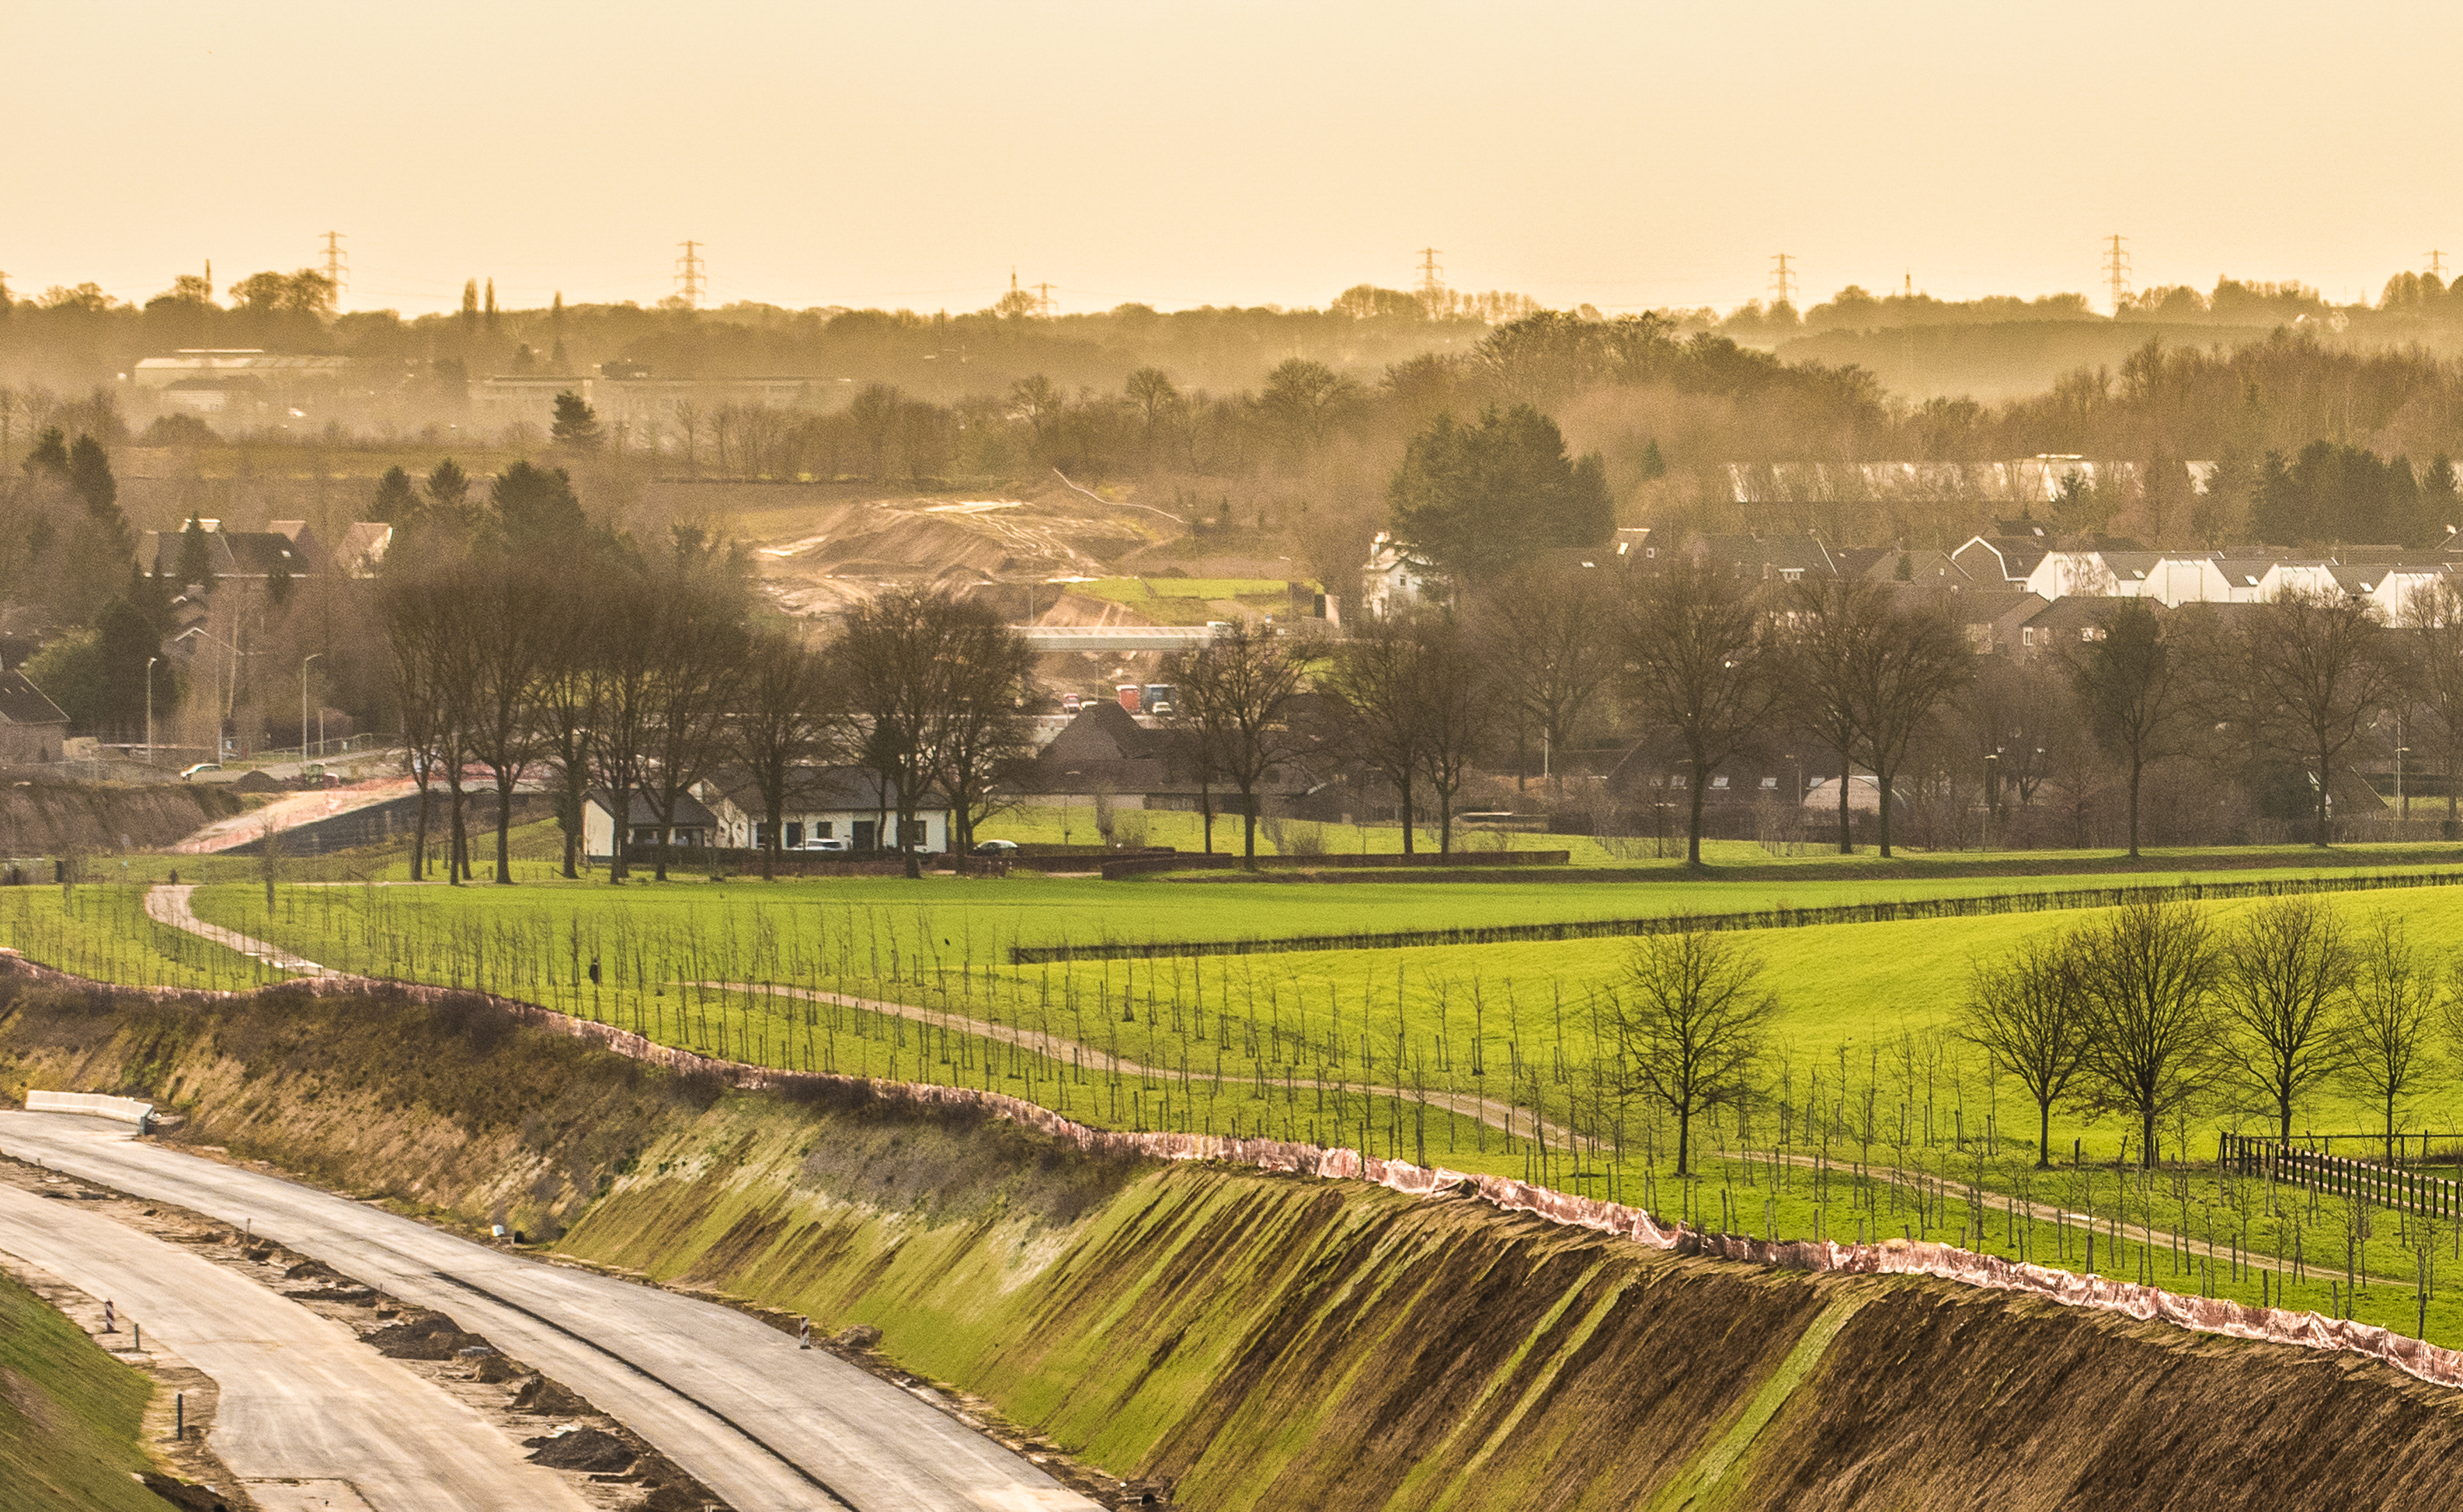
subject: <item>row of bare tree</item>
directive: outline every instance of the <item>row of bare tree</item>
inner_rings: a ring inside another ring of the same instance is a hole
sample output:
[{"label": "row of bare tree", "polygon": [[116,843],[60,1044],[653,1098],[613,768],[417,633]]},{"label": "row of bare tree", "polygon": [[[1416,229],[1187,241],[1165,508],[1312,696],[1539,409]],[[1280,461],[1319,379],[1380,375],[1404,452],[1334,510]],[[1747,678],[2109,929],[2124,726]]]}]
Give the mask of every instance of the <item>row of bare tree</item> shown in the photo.
[{"label": "row of bare tree", "polygon": [[2329,903],[2310,896],[2270,900],[2222,930],[2196,904],[2132,903],[2059,936],[2030,942],[2005,959],[1978,966],[1964,1013],[1963,1033],[2023,1084],[2039,1107],[2039,1164],[2049,1163],[2052,1107],[2067,1098],[2135,1119],[2143,1163],[2155,1164],[2162,1123],[2193,1102],[2264,1116],[2288,1141],[2299,1108],[2329,1084],[2368,1100],[2383,1115],[2390,1161],[2401,1106],[2438,1074],[2440,1037],[2463,1056],[2463,973],[2438,967],[2411,944],[2400,917],[2380,911],[2356,931]]},{"label": "row of bare tree", "polygon": [[[433,787],[441,781],[447,805],[447,875],[455,885],[474,877],[466,815],[473,772],[483,772],[495,796],[495,880],[510,882],[510,835],[516,789],[527,775],[549,775],[564,834],[563,875],[579,875],[584,807],[597,788],[614,822],[610,881],[623,881],[637,799],[657,835],[656,875],[665,878],[679,810],[694,788],[726,765],[739,767],[766,811],[761,831],[765,876],[774,869],[785,810],[812,767],[854,764],[878,776],[880,805],[908,837],[929,795],[947,795],[960,850],[992,802],[992,778],[1025,753],[1029,651],[990,611],[932,590],[894,590],[851,612],[837,637],[813,645],[785,628],[754,628],[741,558],[687,529],[657,563],[608,556],[553,572],[517,558],[435,546],[432,560],[388,574],[381,597],[401,734],[421,799],[413,850],[413,874],[427,874]],[[913,846],[902,844],[911,875],[920,869]]]}]

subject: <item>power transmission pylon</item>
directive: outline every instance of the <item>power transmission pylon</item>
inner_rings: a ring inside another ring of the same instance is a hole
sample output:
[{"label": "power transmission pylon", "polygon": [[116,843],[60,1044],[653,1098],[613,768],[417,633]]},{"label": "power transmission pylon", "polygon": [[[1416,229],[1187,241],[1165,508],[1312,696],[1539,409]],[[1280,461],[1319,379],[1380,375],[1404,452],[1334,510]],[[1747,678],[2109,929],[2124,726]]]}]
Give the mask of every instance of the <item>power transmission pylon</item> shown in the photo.
[{"label": "power transmission pylon", "polygon": [[1793,308],[1796,280],[1791,265],[1791,254],[1781,252],[1773,256],[1774,270],[1771,286],[1774,305],[1786,304]]},{"label": "power transmission pylon", "polygon": [[1445,302],[1446,291],[1442,275],[1442,268],[1436,260],[1441,254],[1439,250],[1430,247],[1420,250],[1422,259],[1419,296],[1428,315],[1434,317],[1440,313]]},{"label": "power transmission pylon", "polygon": [[703,269],[703,260],[698,253],[699,242],[687,240],[678,244],[684,251],[676,265],[676,296],[687,309],[697,309],[704,293],[706,278]]},{"label": "power transmission pylon", "polygon": [[[337,309],[339,305],[341,296],[347,286],[348,264],[346,255],[339,246],[343,234],[330,230],[324,235],[324,273],[329,282]],[[210,272],[207,279],[210,286]]]},{"label": "power transmission pylon", "polygon": [[2114,314],[2118,315],[2131,293],[2129,258],[2125,249],[2125,238],[2117,232],[2107,237],[2104,266]]},{"label": "power transmission pylon", "polygon": [[2426,254],[2430,262],[2430,272],[2431,276],[2438,277],[2442,282],[2442,251],[2432,250]]},{"label": "power transmission pylon", "polygon": [[1040,317],[1049,318],[1053,315],[1053,302],[1051,298],[1051,293],[1054,287],[1047,281],[1032,286],[1036,289],[1038,296],[1037,312]]}]

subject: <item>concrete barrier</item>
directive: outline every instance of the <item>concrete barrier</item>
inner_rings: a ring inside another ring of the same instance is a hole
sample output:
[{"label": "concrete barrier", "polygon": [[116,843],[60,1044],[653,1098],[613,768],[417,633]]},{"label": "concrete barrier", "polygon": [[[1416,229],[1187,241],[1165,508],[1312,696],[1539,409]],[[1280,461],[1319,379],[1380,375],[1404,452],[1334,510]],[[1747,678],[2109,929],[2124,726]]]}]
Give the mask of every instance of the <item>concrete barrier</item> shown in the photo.
[{"label": "concrete barrier", "polygon": [[26,1095],[26,1110],[33,1112],[61,1112],[101,1117],[134,1124],[143,1129],[152,1117],[152,1104],[131,1099],[101,1094],[71,1093],[30,1089]]}]

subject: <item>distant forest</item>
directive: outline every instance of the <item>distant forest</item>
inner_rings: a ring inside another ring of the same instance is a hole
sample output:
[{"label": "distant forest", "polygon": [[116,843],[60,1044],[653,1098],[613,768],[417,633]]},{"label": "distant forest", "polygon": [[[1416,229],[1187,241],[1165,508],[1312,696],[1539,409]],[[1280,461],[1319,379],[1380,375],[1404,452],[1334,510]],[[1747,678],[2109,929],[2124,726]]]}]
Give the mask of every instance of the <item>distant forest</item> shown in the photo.
[{"label": "distant forest", "polygon": [[[461,452],[580,459],[540,425],[483,435],[457,429],[471,377],[586,375],[608,363],[673,379],[796,374],[827,379],[805,408],[714,404],[677,443],[626,465],[668,476],[868,481],[916,490],[1062,472],[1086,487],[1117,486],[1282,551],[1325,581],[1345,575],[1386,513],[1386,487],[1409,442],[1436,420],[1527,405],[1556,420],[1573,455],[1598,454],[1617,521],[1677,530],[1819,531],[1843,544],[1951,545],[2025,502],[2070,533],[2167,547],[2381,541],[2428,548],[2455,521],[2437,462],[2463,451],[2463,362],[2437,350],[2448,329],[2463,343],[2463,298],[2431,277],[2398,276],[2376,307],[2331,307],[2300,285],[2220,281],[2213,291],[2152,290],[2110,319],[2073,296],[1955,303],[1847,290],[1807,311],[1553,312],[1508,294],[1450,298],[1433,312],[1414,294],[1361,286],[1314,310],[1216,308],[1048,316],[1022,294],[972,314],[614,305],[503,310],[474,278],[460,312],[405,319],[388,312],[334,313],[331,288],[305,273],[254,274],[223,294],[189,276],[140,306],[114,301],[89,286],[0,302],[0,463],[11,474],[44,428],[178,450],[200,475],[230,471],[210,456],[235,440],[323,449],[328,477]],[[185,416],[153,417],[120,377],[142,357],[196,346],[345,356],[367,397],[359,420],[233,438]],[[2115,352],[2011,397],[1913,397],[1893,380],[1889,354],[1918,341],[1982,354],[2027,350],[2046,333],[2085,333]],[[2081,457],[2088,483],[2050,501],[1843,482],[1863,463],[1988,463],[2050,454]],[[1738,469],[1822,463],[1821,482],[1741,496]],[[2208,491],[2191,498],[2190,462],[2216,463]],[[1821,359],[1822,342],[1874,354],[1872,362]],[[246,519],[246,499],[216,506]]]}]

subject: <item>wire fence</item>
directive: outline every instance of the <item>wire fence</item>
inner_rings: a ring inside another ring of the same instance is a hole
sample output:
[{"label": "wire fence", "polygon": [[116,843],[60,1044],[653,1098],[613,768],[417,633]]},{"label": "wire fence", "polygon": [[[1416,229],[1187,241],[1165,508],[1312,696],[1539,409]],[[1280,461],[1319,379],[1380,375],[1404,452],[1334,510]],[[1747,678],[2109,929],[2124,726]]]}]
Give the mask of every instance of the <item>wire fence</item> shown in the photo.
[{"label": "wire fence", "polygon": [[1707,914],[1670,913],[1648,917],[1195,941],[1109,941],[1011,947],[1010,961],[1021,965],[1091,961],[1588,940],[1703,931],[1738,931],[1927,920],[2114,908],[2141,902],[2208,901],[2446,887],[2463,884],[2463,869],[2229,882],[2205,882],[2003,893]]}]

